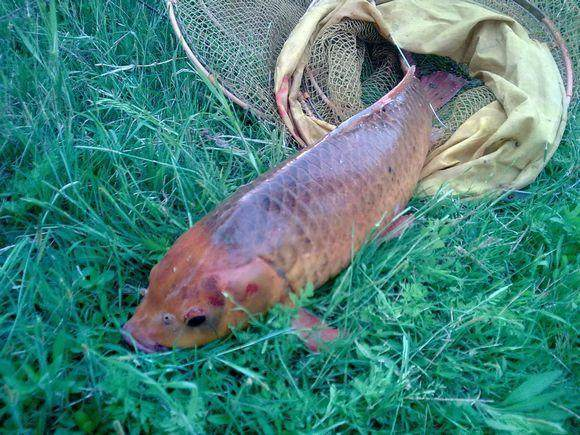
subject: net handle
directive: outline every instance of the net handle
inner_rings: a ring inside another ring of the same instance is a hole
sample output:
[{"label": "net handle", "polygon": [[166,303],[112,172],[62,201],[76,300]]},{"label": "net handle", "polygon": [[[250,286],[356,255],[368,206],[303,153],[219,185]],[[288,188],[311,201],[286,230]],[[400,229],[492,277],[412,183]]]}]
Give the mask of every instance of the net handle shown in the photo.
[{"label": "net handle", "polygon": [[214,75],[209,72],[207,68],[203,65],[194,53],[189,46],[182,33],[175,13],[175,5],[178,0],[167,0],[167,6],[169,17],[173,30],[184,50],[187,56],[197,69],[201,73],[214,85],[219,88],[228,99],[244,109],[252,111],[259,116],[266,117],[266,115],[260,111],[252,107],[228,90],[224,85],[219,82]]}]

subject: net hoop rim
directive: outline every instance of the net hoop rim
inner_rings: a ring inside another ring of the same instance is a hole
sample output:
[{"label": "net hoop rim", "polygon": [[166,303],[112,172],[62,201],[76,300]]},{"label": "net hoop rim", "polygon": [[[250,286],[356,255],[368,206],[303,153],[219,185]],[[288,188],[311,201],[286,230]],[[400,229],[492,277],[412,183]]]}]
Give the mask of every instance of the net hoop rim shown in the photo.
[{"label": "net hoop rim", "polygon": [[554,23],[551,19],[544,15],[542,21],[551,32],[562,53],[563,59],[565,65],[566,77],[566,95],[567,103],[569,104],[572,98],[573,94],[574,76],[573,72],[573,68],[571,58],[567,46],[561,34]]},{"label": "net hoop rim", "polygon": [[189,59],[200,73],[208,79],[214,86],[218,87],[229,100],[242,108],[253,112],[260,117],[267,118],[266,114],[246,103],[226,88],[203,64],[194,53],[185,39],[180,27],[175,11],[175,5],[178,0],[168,0],[166,4],[170,21],[174,32],[177,38]]}]

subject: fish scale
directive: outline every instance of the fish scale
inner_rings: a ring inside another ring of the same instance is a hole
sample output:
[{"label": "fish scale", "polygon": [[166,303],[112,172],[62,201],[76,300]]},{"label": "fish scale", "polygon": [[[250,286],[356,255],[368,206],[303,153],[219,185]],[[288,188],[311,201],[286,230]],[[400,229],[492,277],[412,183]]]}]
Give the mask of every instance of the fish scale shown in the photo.
[{"label": "fish scale", "polygon": [[385,100],[380,101],[341,125],[324,139],[272,171],[263,175],[206,217],[201,223],[211,230],[212,243],[241,258],[262,258],[275,267],[294,291],[298,291],[309,282],[316,287],[334,276],[350,262],[353,251],[358,250],[375,225],[382,219],[387,223],[404,207],[411,196],[429,148],[432,112],[422,92],[422,84],[412,76]]}]

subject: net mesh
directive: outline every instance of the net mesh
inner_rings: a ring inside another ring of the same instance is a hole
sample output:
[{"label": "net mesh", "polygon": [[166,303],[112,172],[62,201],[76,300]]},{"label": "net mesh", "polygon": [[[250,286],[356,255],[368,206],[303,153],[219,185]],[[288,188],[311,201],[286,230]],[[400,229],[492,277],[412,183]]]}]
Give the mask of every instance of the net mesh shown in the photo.
[{"label": "net mesh", "polygon": [[[219,83],[245,103],[262,118],[276,122],[278,118],[274,98],[274,72],[277,56],[292,30],[309,6],[309,0],[172,0],[178,25],[189,47],[207,70],[217,77]],[[321,31],[311,46],[309,60],[304,72],[299,100],[305,113],[335,125],[371,104],[394,87],[402,76],[396,48],[379,34],[373,24],[345,18],[340,22]],[[481,82],[470,77],[467,67],[456,63],[449,59],[430,55],[412,55],[422,75],[437,70],[449,71],[467,79],[467,84],[438,114],[445,126],[440,141],[446,140],[467,118],[495,99],[493,93]],[[531,37],[548,45],[566,84],[566,69],[564,56],[554,35],[537,14],[520,0],[472,0],[484,7],[510,16],[526,28]],[[563,36],[572,59],[577,61],[580,41],[578,26],[579,9],[574,0],[533,0],[529,2],[552,20]],[[573,69],[578,78],[578,63]]]},{"label": "net mesh", "polygon": [[303,108],[312,112],[319,118],[335,125],[347,119],[375,101],[396,85],[403,75],[394,46],[382,38],[371,23],[346,19],[322,31],[312,45],[309,62],[302,81],[303,97]]},{"label": "net mesh", "polygon": [[181,31],[189,47],[206,69],[217,77],[218,81],[241,100],[245,102],[258,114],[272,121],[276,120],[276,113],[273,98],[273,75],[278,54],[292,30],[309,5],[309,0],[175,0],[174,4],[176,16]]}]

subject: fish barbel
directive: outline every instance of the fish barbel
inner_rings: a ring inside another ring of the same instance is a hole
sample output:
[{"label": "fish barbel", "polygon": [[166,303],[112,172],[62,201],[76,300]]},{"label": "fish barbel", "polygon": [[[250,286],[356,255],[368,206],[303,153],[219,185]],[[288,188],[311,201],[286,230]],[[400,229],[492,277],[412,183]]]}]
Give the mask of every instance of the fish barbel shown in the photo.
[{"label": "fish barbel", "polygon": [[246,324],[249,314],[265,312],[275,304],[289,302],[289,293],[299,293],[309,282],[316,288],[335,276],[348,265],[354,255],[377,225],[387,225],[406,205],[413,193],[430,146],[433,115],[432,106],[439,107],[463,85],[458,78],[446,73],[436,73],[421,80],[415,77],[413,66],[397,86],[374,104],[343,123],[315,145],[301,152],[242,188],[181,236],[151,273],[147,293],[134,315],[123,327],[124,337],[145,352],[157,351],[172,347],[190,347],[204,344],[227,334],[232,326]]}]

